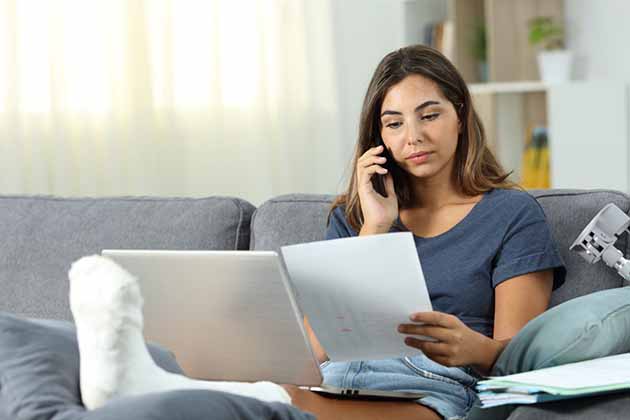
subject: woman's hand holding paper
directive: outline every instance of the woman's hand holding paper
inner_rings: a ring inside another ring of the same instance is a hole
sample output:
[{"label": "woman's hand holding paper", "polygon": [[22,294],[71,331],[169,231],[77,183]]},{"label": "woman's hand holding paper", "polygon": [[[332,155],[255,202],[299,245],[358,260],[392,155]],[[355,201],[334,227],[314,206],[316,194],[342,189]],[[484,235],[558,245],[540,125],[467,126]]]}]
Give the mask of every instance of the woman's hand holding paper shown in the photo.
[{"label": "woman's hand holding paper", "polygon": [[[410,346],[419,349],[428,357],[436,362],[449,367],[471,365],[483,374],[489,371],[505,344],[487,337],[482,334],[471,329],[455,316],[450,314],[435,311],[414,313],[409,317],[413,323],[400,325],[398,329],[399,333],[411,335],[405,338],[405,343]],[[437,341],[427,341],[425,337],[432,337]],[[413,336],[424,336],[425,338],[419,338]]]}]

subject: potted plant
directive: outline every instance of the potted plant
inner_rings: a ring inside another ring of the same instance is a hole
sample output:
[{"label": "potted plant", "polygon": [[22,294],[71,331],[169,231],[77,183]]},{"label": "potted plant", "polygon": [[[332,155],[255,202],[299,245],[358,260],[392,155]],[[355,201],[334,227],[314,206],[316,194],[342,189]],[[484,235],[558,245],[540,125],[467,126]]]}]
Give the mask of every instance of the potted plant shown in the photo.
[{"label": "potted plant", "polygon": [[481,82],[487,82],[488,80],[487,46],[486,27],[484,21],[478,20],[475,25],[471,40],[471,46],[470,44],[472,55],[476,62],[479,80]]},{"label": "potted plant", "polygon": [[549,83],[560,83],[570,80],[572,55],[570,50],[565,49],[564,38],[564,28],[550,17],[544,16],[540,16],[534,18],[529,21],[529,43],[539,48],[539,51],[537,56],[540,74],[543,81]]}]

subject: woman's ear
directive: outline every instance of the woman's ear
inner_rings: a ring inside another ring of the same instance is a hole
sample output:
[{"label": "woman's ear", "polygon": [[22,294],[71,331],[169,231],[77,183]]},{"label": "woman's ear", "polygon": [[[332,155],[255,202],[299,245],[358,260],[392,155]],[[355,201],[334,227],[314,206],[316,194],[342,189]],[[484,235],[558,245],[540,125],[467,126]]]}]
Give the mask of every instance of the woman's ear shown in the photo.
[{"label": "woman's ear", "polygon": [[463,103],[461,103],[457,105],[457,107],[458,109],[456,113],[458,121],[458,134],[462,134],[463,125],[461,117],[463,107]]}]

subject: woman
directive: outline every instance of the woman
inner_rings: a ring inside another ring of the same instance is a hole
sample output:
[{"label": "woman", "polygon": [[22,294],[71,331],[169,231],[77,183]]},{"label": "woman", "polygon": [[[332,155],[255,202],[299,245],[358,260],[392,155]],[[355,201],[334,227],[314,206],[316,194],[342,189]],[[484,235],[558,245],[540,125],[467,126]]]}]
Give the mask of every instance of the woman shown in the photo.
[{"label": "woman", "polygon": [[[295,405],[326,418],[360,418],[451,419],[464,418],[475,401],[474,385],[481,376],[490,372],[498,356],[509,341],[526,323],[548,307],[552,290],[564,283],[565,271],[552,239],[542,210],[535,199],[507,180],[508,176],[486,146],[484,129],[474,109],[467,86],[453,65],[439,52],[424,46],[410,46],[388,54],[376,68],[364,100],[352,175],[346,192],[333,203],[326,235],[327,239],[401,231],[412,231],[433,305],[434,312],[410,314],[410,322],[398,327],[407,344],[422,351],[419,356],[402,359],[341,363],[323,362],[324,382],[334,386],[423,391],[428,395],[413,403],[344,401],[328,399],[289,387]],[[438,342],[422,341],[416,337],[421,335],[434,337]],[[325,361],[325,351],[316,345],[318,356]]]}]

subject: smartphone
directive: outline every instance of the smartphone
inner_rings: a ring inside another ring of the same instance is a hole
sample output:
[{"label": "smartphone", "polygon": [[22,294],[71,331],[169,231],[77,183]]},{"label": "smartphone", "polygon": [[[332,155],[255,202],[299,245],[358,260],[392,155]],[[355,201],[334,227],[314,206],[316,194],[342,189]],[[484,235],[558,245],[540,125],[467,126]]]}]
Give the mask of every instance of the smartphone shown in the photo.
[{"label": "smartphone", "polygon": [[[388,150],[385,145],[382,139],[379,134],[376,146],[380,145],[383,146],[383,152],[379,155],[386,158],[386,163],[379,165],[386,169],[390,175],[396,166],[394,162],[393,158]],[[375,174],[371,179],[374,188],[377,192],[387,198],[387,194],[385,190],[384,179],[384,175],[379,174]]]}]

